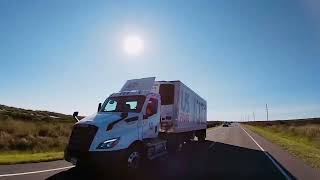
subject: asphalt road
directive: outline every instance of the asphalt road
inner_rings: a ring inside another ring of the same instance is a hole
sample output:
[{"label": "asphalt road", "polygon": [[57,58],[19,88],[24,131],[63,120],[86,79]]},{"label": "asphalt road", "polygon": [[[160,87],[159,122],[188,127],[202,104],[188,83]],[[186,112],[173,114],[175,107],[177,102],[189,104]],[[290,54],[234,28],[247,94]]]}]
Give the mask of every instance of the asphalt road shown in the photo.
[{"label": "asphalt road", "polygon": [[[239,124],[234,124],[229,127],[223,127],[207,130],[207,139],[205,143],[201,143],[194,141],[184,145],[182,151],[176,154],[159,158],[149,163],[137,177],[130,177],[130,179],[159,179],[163,180],[174,179],[266,179],[319,179],[320,175],[319,169],[313,169],[300,160],[292,156],[277,146],[267,141],[263,138],[253,133],[247,129],[243,129]],[[0,166],[0,179],[33,179],[31,180],[42,179],[114,179],[117,177],[110,176],[107,168],[104,175],[98,174],[93,174],[89,171],[84,170],[80,171],[67,162],[63,161],[49,162],[26,164]]]}]

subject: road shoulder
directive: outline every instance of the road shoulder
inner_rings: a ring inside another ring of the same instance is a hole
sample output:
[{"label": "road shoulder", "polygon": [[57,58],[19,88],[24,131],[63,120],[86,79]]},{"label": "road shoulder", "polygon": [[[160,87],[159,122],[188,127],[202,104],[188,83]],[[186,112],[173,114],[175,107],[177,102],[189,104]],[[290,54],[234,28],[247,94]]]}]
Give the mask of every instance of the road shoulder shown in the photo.
[{"label": "road shoulder", "polygon": [[72,165],[70,163],[63,160],[59,160],[57,161],[45,162],[33,163],[23,164],[5,165],[0,165],[0,169],[1,175],[4,174],[23,173],[26,172],[38,171],[52,169],[66,167]]},{"label": "road shoulder", "polygon": [[244,128],[263,148],[266,152],[267,152],[297,179],[306,179],[310,180],[315,179],[319,179],[320,175],[320,171],[309,166],[303,161],[293,156],[279,146],[270,142],[264,138],[248,129],[243,126],[240,127]]}]

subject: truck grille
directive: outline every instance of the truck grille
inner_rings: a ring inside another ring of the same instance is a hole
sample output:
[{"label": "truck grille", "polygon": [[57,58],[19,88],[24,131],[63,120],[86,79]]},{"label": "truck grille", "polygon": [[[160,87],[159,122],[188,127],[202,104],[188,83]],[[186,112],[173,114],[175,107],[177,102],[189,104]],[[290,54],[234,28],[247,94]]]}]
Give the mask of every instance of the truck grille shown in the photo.
[{"label": "truck grille", "polygon": [[92,141],[98,129],[96,126],[85,124],[79,124],[74,126],[69,140],[68,149],[70,151],[88,151],[90,147]]}]

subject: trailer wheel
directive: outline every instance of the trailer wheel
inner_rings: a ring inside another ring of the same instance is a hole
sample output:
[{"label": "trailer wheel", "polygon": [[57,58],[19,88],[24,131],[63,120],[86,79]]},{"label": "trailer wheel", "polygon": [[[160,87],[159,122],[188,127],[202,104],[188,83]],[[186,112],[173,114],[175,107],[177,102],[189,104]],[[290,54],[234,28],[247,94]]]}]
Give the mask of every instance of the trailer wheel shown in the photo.
[{"label": "trailer wheel", "polygon": [[169,136],[167,140],[167,149],[170,154],[176,153],[178,151],[179,147],[179,143],[177,135],[174,134],[174,135]]},{"label": "trailer wheel", "polygon": [[199,142],[205,142],[205,137],[203,136],[199,136],[198,139]]},{"label": "trailer wheel", "polygon": [[206,130],[201,130],[197,132],[196,131],[196,135],[197,137],[199,142],[205,142],[206,134]]}]

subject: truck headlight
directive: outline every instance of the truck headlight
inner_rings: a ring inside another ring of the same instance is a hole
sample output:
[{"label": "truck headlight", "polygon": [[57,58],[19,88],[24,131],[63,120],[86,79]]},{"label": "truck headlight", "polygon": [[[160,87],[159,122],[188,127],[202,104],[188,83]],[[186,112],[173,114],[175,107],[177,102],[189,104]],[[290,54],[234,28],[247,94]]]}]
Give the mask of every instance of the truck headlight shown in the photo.
[{"label": "truck headlight", "polygon": [[107,149],[112,148],[116,145],[117,145],[120,139],[120,137],[116,138],[114,138],[112,139],[106,140],[100,143],[97,147],[97,149]]}]

